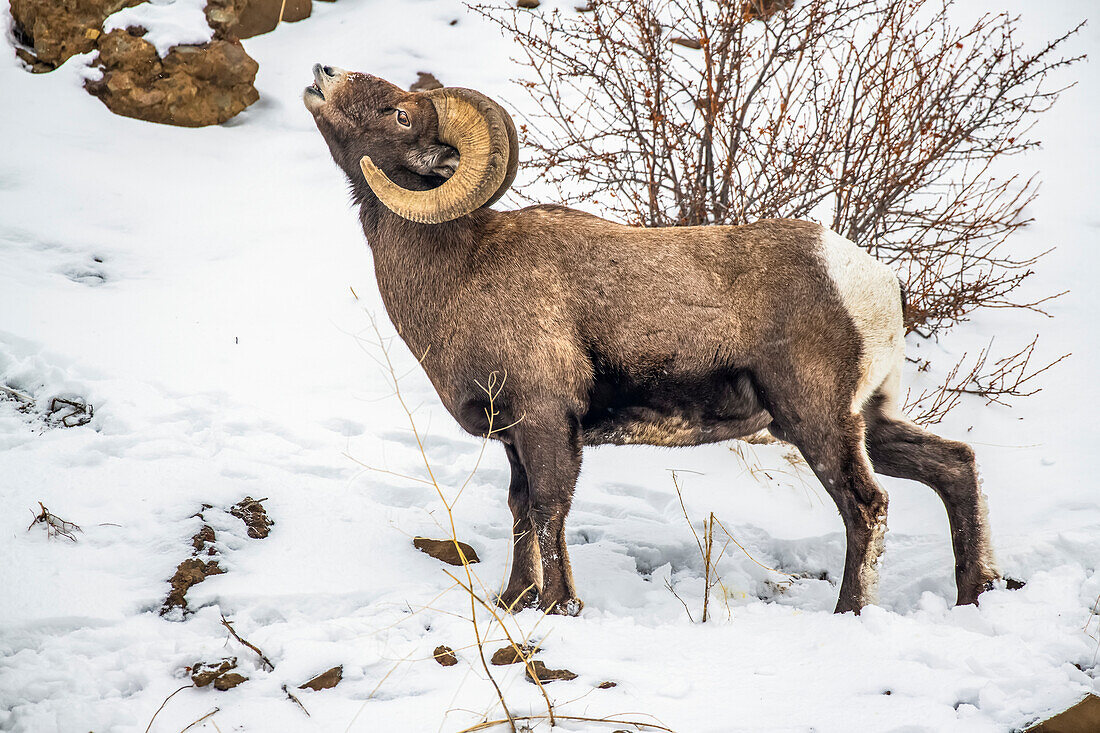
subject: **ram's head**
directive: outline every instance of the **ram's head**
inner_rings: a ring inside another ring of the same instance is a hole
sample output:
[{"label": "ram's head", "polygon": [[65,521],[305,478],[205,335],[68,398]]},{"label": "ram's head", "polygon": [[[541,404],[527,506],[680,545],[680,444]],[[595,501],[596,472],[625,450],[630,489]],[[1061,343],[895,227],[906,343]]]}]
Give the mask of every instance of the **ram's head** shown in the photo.
[{"label": "ram's head", "polygon": [[435,224],[455,219],[498,200],[513,182],[518,161],[518,143],[511,117],[496,103],[476,91],[462,88],[444,88],[421,92],[407,92],[378,77],[318,64],[313,67],[314,83],[305,89],[303,99],[337,162],[354,182],[361,175],[379,200],[394,213],[415,222]]}]

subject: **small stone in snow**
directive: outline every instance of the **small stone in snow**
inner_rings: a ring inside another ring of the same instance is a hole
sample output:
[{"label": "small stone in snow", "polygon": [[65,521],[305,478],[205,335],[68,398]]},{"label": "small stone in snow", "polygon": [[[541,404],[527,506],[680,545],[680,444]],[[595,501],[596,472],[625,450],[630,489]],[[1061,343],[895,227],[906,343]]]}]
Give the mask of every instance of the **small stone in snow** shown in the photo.
[{"label": "small stone in snow", "polygon": [[433,655],[438,664],[445,667],[453,666],[458,664],[457,658],[453,650],[449,646],[441,645],[434,649]]},{"label": "small stone in snow", "polygon": [[535,683],[536,681],[531,674],[533,670],[538,679],[543,684],[558,680],[571,680],[576,679],[578,675],[567,669],[550,669],[541,661],[533,661],[526,669],[525,676],[528,681]]},{"label": "small stone in snow", "polygon": [[298,687],[300,689],[311,689],[316,691],[333,688],[342,680],[342,664],[328,670],[316,676]]}]

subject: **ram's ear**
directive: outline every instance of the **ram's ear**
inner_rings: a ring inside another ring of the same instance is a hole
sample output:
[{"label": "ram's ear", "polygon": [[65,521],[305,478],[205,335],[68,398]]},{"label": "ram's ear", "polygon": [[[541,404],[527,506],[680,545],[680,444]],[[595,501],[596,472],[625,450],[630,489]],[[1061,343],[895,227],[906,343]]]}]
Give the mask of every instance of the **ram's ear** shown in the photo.
[{"label": "ram's ear", "polygon": [[407,159],[410,169],[422,175],[430,175],[448,179],[456,172],[459,162],[459,155],[456,149],[450,146],[442,144],[433,144],[410,151],[407,155]]}]

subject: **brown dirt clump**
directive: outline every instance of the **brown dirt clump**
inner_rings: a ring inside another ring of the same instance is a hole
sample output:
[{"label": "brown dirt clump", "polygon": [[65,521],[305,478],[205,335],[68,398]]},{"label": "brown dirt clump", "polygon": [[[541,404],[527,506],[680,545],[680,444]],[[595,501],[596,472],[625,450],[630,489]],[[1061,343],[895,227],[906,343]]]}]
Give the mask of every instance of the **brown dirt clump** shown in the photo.
[{"label": "brown dirt clump", "polygon": [[571,680],[576,679],[578,675],[566,669],[548,669],[542,661],[532,661],[525,671],[525,676],[527,680],[533,683],[536,681],[532,675],[533,670],[539,681],[544,684],[554,681],[561,680]]},{"label": "brown dirt clump", "polygon": [[332,668],[316,676],[298,687],[300,689],[310,689],[318,691],[335,687],[342,679],[342,665]]},{"label": "brown dirt clump", "polygon": [[216,551],[213,545],[215,541],[215,531],[208,525],[203,525],[199,531],[191,538],[191,542],[194,549],[194,555],[202,554],[205,549],[205,554],[210,555],[214,555]]},{"label": "brown dirt clump", "polygon": [[459,548],[469,564],[478,563],[479,559],[476,552],[469,544],[452,540],[440,540],[421,537],[416,537],[413,541],[414,547],[427,554],[450,565],[459,566],[463,565],[462,558],[459,552]]},{"label": "brown dirt clump", "polygon": [[161,616],[176,608],[187,609],[186,594],[187,590],[194,585],[201,582],[211,575],[221,574],[226,572],[219,567],[217,560],[206,562],[194,557],[190,557],[181,562],[173,576],[170,580],[171,590],[161,610]]},{"label": "brown dirt clump", "polygon": [[528,645],[520,645],[519,649],[522,654],[516,652],[516,648],[509,644],[495,651],[492,655],[490,660],[493,665],[500,666],[513,664],[523,662],[525,658],[530,658],[536,651],[535,647]]},{"label": "brown dirt clump", "polygon": [[247,527],[247,533],[249,537],[256,539],[266,538],[270,532],[270,528],[274,523],[268,516],[266,511],[261,502],[267,499],[255,499],[247,496],[228,510],[230,514],[242,520]]},{"label": "brown dirt clump", "polygon": [[434,649],[433,656],[436,662],[442,666],[447,667],[457,665],[458,661],[454,652],[449,646],[441,645]]},{"label": "brown dirt clump", "polygon": [[230,673],[218,677],[214,680],[213,684],[215,688],[221,691],[228,690],[249,679],[238,673]]},{"label": "brown dirt clump", "polygon": [[215,662],[206,662],[200,661],[195,663],[190,669],[191,678],[193,683],[196,687],[204,687],[209,685],[219,677],[227,673],[236,668],[237,661],[236,657],[231,657]]}]

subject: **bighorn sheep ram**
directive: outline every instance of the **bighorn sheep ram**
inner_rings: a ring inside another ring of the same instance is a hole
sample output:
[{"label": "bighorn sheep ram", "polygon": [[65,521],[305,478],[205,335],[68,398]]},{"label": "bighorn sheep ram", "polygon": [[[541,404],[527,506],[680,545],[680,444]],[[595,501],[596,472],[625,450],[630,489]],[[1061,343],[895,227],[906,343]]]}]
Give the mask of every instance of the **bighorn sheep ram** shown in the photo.
[{"label": "bighorn sheep ram", "polygon": [[797,447],[839,509],[846,532],[846,559],[836,612],[857,611],[872,598],[886,524],[887,497],[872,472],[922,481],[937,492],[946,506],[954,549],[958,604],[973,603],[997,576],[990,549],[984,501],[971,448],[928,433],[900,415],[897,401],[903,354],[902,296],[897,276],[851,242],[813,222],[773,219],[747,225],[651,229],[629,227],[554,204],[511,211],[489,209],[513,182],[519,155],[513,122],[500,106],[476,91],[450,87],[412,94],[374,76],[318,65],[303,98],[336,161],[351,183],[384,303],[403,340],[418,357],[447,410],[469,433],[485,435],[488,427],[485,379],[493,371],[508,375],[496,403],[496,423],[512,469],[508,501],[514,520],[513,568],[500,602],[509,607],[536,605],[553,613],[577,614],[580,610],[563,532],[585,446],[605,444],[695,445],[744,437],[764,429]]}]

